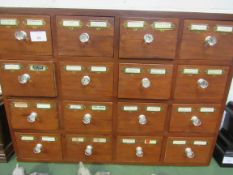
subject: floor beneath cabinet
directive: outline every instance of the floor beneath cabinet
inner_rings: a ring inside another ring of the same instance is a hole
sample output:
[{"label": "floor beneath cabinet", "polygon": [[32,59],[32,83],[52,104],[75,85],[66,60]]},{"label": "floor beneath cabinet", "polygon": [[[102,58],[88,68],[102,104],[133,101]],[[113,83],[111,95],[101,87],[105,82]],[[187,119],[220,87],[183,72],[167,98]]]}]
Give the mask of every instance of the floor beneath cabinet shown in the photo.
[{"label": "floor beneath cabinet", "polygon": [[[168,175],[198,175],[196,174],[203,175],[232,175],[233,168],[220,168],[213,158],[209,167],[186,167],[164,166],[145,166],[123,165],[108,165],[104,164],[100,165],[87,165],[93,175],[98,171],[110,171],[112,175]],[[49,175],[76,175],[77,167],[78,169],[78,164],[70,164],[48,163],[22,163],[21,161],[20,165],[26,169],[26,173],[28,174],[35,171],[40,172],[49,172]],[[13,158],[7,163],[0,163],[0,175],[11,175],[12,171],[16,164],[16,160],[14,155]]]}]

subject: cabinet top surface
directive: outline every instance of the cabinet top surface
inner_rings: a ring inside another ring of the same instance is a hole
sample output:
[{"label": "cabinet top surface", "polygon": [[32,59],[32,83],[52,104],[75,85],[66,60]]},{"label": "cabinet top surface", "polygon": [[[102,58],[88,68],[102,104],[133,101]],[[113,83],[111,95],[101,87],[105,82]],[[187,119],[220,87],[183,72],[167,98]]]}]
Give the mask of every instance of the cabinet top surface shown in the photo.
[{"label": "cabinet top surface", "polygon": [[0,7],[4,7],[13,8],[17,7],[20,8],[59,8],[82,9],[93,9],[116,10],[126,10],[149,11],[161,11],[182,12],[193,12],[210,13],[214,13],[233,14],[233,0],[204,0],[206,1],[200,0],[191,1],[183,0],[64,0],[6,0],[0,0]]}]

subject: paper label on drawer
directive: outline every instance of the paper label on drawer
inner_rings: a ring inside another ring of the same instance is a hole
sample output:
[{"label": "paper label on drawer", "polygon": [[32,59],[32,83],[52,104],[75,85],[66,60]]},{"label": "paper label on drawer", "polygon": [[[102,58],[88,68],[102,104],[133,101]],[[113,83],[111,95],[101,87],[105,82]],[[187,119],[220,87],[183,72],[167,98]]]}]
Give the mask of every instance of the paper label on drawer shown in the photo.
[{"label": "paper label on drawer", "polygon": [[204,112],[209,113],[215,112],[215,108],[211,107],[201,107],[200,110],[200,112]]},{"label": "paper label on drawer", "polygon": [[0,25],[7,26],[16,26],[18,23],[16,19],[0,19]]},{"label": "paper label on drawer", "polygon": [[82,66],[78,65],[66,65],[65,68],[66,71],[81,71],[82,70]]},{"label": "paper label on drawer", "polygon": [[35,137],[33,136],[21,136],[21,140],[24,141],[31,141],[35,140]]},{"label": "paper label on drawer", "polygon": [[63,26],[66,27],[80,27],[81,25],[81,24],[80,20],[63,20],[62,23]]},{"label": "paper label on drawer", "polygon": [[131,111],[129,112],[134,111],[138,111],[138,106],[123,106],[123,111]]},{"label": "paper label on drawer", "polygon": [[56,138],[54,137],[46,136],[42,136],[41,140],[43,141],[50,142],[55,142],[56,140]]},{"label": "paper label on drawer", "polygon": [[190,107],[178,107],[177,111],[180,112],[185,112],[183,113],[188,112],[192,112],[192,108]]},{"label": "paper label on drawer", "polygon": [[145,139],[144,142],[144,144],[154,144],[152,145],[157,144],[157,140]]},{"label": "paper label on drawer", "polygon": [[146,111],[151,112],[160,112],[161,111],[161,107],[157,106],[147,106],[146,109]]},{"label": "paper label on drawer", "polygon": [[96,143],[106,143],[107,141],[107,139],[105,138],[93,138],[93,142]]},{"label": "paper label on drawer", "polygon": [[14,102],[14,107],[17,108],[28,108],[28,103],[24,102]]},{"label": "paper label on drawer", "polygon": [[67,106],[69,107],[67,108],[74,110],[83,110],[84,108],[84,106],[83,105],[75,104],[71,104]]},{"label": "paper label on drawer", "polygon": [[207,141],[194,141],[193,144],[196,145],[203,146],[207,145]]},{"label": "paper label on drawer", "polygon": [[199,69],[192,69],[187,68],[183,69],[183,74],[199,74]]},{"label": "paper label on drawer", "polygon": [[161,30],[168,30],[173,29],[173,24],[170,22],[154,22],[153,25],[154,29]]},{"label": "paper label on drawer", "polygon": [[37,103],[36,106],[37,108],[42,109],[50,109],[51,108],[51,104],[47,103]]},{"label": "paper label on drawer", "polygon": [[144,21],[127,21],[126,27],[129,28],[143,28],[144,26]]},{"label": "paper label on drawer", "polygon": [[150,74],[158,75],[162,75],[166,74],[166,69],[150,69]]},{"label": "paper label on drawer", "polygon": [[86,140],[82,137],[72,137],[71,140],[73,142],[84,142]]},{"label": "paper label on drawer", "polygon": [[233,164],[233,157],[225,156],[224,155],[222,162],[224,164]]},{"label": "paper label on drawer", "polygon": [[47,40],[46,31],[31,31],[30,33],[30,37],[32,42],[46,42]]},{"label": "paper label on drawer", "polygon": [[7,70],[20,70],[21,69],[21,65],[19,64],[4,64],[4,69]]},{"label": "paper label on drawer", "polygon": [[47,66],[43,65],[39,65],[33,64],[35,65],[30,65],[29,68],[30,71],[45,71],[49,68]]},{"label": "paper label on drawer", "polygon": [[184,140],[174,140],[173,139],[172,144],[177,145],[185,145],[186,143],[186,141]]},{"label": "paper label on drawer", "polygon": [[122,143],[127,144],[135,144],[136,143],[135,139],[122,139]]},{"label": "paper label on drawer", "polygon": [[91,108],[91,110],[96,111],[106,111],[107,109],[107,107],[103,105],[92,105]]},{"label": "paper label on drawer", "polygon": [[190,29],[190,30],[197,31],[207,31],[208,29],[208,25],[206,24],[191,24]]},{"label": "paper label on drawer", "polygon": [[93,72],[106,72],[107,71],[107,67],[103,66],[91,66],[90,71]]},{"label": "paper label on drawer", "polygon": [[227,26],[221,25],[217,25],[216,28],[216,32],[224,32],[229,33],[233,32],[233,26]]},{"label": "paper label on drawer", "polygon": [[221,69],[209,69],[205,72],[209,75],[222,75],[224,71]]},{"label": "paper label on drawer", "polygon": [[124,71],[126,73],[137,74],[141,73],[141,69],[139,68],[125,68]]},{"label": "paper label on drawer", "polygon": [[26,25],[29,26],[42,26],[46,23],[45,22],[44,20],[36,19],[26,19]]},{"label": "paper label on drawer", "polygon": [[108,26],[108,22],[106,21],[99,21],[91,20],[89,25],[90,27],[99,28],[107,28]]}]

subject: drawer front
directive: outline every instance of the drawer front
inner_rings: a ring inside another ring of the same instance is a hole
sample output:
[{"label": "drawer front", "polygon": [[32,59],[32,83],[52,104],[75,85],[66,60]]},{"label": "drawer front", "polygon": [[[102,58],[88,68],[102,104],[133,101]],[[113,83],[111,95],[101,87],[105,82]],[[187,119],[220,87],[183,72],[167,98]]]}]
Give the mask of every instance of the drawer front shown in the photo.
[{"label": "drawer front", "polygon": [[173,132],[187,132],[206,133],[215,133],[217,130],[220,117],[223,117],[220,113],[221,105],[219,104],[173,104],[172,107],[172,112],[170,126],[170,131]]},{"label": "drawer front", "polygon": [[0,55],[6,55],[6,54],[10,55],[14,54],[15,55],[52,55],[52,44],[51,37],[50,20],[50,16],[22,15],[0,15]]},{"label": "drawer front", "polygon": [[172,163],[193,164],[207,164],[212,156],[211,154],[212,154],[211,150],[214,143],[214,139],[210,137],[169,137],[167,141],[164,162],[168,163]]},{"label": "drawer front", "polygon": [[158,162],[160,158],[162,137],[155,137],[135,136],[118,136],[117,139],[116,156],[116,160],[119,162],[125,162],[130,163],[128,162],[137,163],[153,163]]},{"label": "drawer front", "polygon": [[68,130],[75,130],[81,133],[111,133],[112,127],[112,103],[110,102],[95,102],[73,101],[66,101],[62,103],[63,109],[63,113],[65,129]]},{"label": "drawer front", "polygon": [[42,133],[20,133],[16,132],[15,135],[16,139],[17,151],[17,156],[21,159],[27,160],[46,161],[52,161],[61,160],[62,156],[62,153],[60,135],[56,134]]},{"label": "drawer front", "polygon": [[119,66],[119,79],[118,96],[121,98],[131,98],[154,99],[167,99],[170,97],[171,85],[173,67],[172,65],[152,64],[147,64],[125,63],[121,63]]},{"label": "drawer front", "polygon": [[179,65],[178,68],[176,84],[175,91],[175,99],[201,99],[218,100],[222,100],[223,98],[225,88],[227,80],[229,69],[229,67],[225,66],[209,66],[187,65]]},{"label": "drawer front", "polygon": [[80,16],[57,16],[57,29],[58,51],[58,55],[65,55],[88,56],[94,56],[113,57],[113,48],[114,26],[114,19],[109,17],[102,17]]},{"label": "drawer front", "polygon": [[54,65],[52,62],[32,61],[8,61],[5,60],[0,62],[1,66],[1,71],[0,69],[1,77],[1,82],[4,95],[11,96],[56,96],[56,86],[54,69]]},{"label": "drawer front", "polygon": [[221,21],[194,20],[185,20],[184,24],[184,28],[181,46],[180,54],[180,58],[185,59],[208,59],[227,60],[231,60],[233,56],[233,22]]},{"label": "drawer front", "polygon": [[109,98],[113,96],[113,64],[111,63],[87,63],[81,62],[83,63],[71,62],[61,62],[60,65],[61,78],[61,82],[62,96],[65,98],[86,98],[86,97],[90,98],[94,97],[105,98]]},{"label": "drawer front", "polygon": [[70,134],[65,136],[66,144],[65,153],[64,155],[66,160],[73,161],[95,162],[100,162],[111,161],[112,159],[112,141],[110,137],[104,136],[92,136],[74,135]]},{"label": "drawer front", "polygon": [[9,108],[10,113],[9,115],[12,128],[17,129],[24,129],[43,130],[54,130],[58,129],[57,105],[55,100],[49,100],[39,99],[35,100],[21,99],[10,99],[6,101]]},{"label": "drawer front", "polygon": [[145,134],[154,134],[157,132],[162,132],[164,128],[164,123],[167,113],[167,104],[151,103],[141,103],[123,102],[119,102],[118,105],[118,120],[117,118],[118,133],[124,133]]},{"label": "drawer front", "polygon": [[123,58],[161,58],[174,59],[175,55],[176,45],[177,41],[178,25],[178,19],[173,19],[165,18],[149,19],[137,18],[139,19],[131,18],[122,18],[120,26],[120,51],[119,55]]}]

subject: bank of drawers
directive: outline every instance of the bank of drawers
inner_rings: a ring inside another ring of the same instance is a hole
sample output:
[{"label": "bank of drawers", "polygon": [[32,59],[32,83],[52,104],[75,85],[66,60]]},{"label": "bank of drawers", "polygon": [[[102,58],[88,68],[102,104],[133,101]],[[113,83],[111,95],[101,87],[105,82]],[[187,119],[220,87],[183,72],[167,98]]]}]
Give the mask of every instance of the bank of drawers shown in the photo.
[{"label": "bank of drawers", "polygon": [[[120,18],[119,26],[115,25],[114,17],[78,16],[56,16],[54,31],[50,30],[53,23],[49,16],[23,15],[0,15],[0,32],[4,34],[0,36],[0,77],[8,113],[8,118],[15,141],[17,155],[21,160],[34,161],[64,161],[71,162],[82,161],[103,163],[108,162],[158,164],[156,163],[172,164],[205,165],[209,162],[221,118],[222,103],[230,70],[230,65],[218,65],[219,61],[230,61],[233,56],[233,45],[232,22],[204,20],[185,20],[181,24],[179,19],[171,18]],[[200,64],[196,61],[194,65],[191,60],[213,60],[211,63]],[[119,44],[119,60],[114,61],[117,52],[113,49]],[[119,43],[115,43],[117,36],[115,30],[119,30]],[[52,48],[52,39],[56,42]],[[50,36],[54,32],[54,39]]]}]

